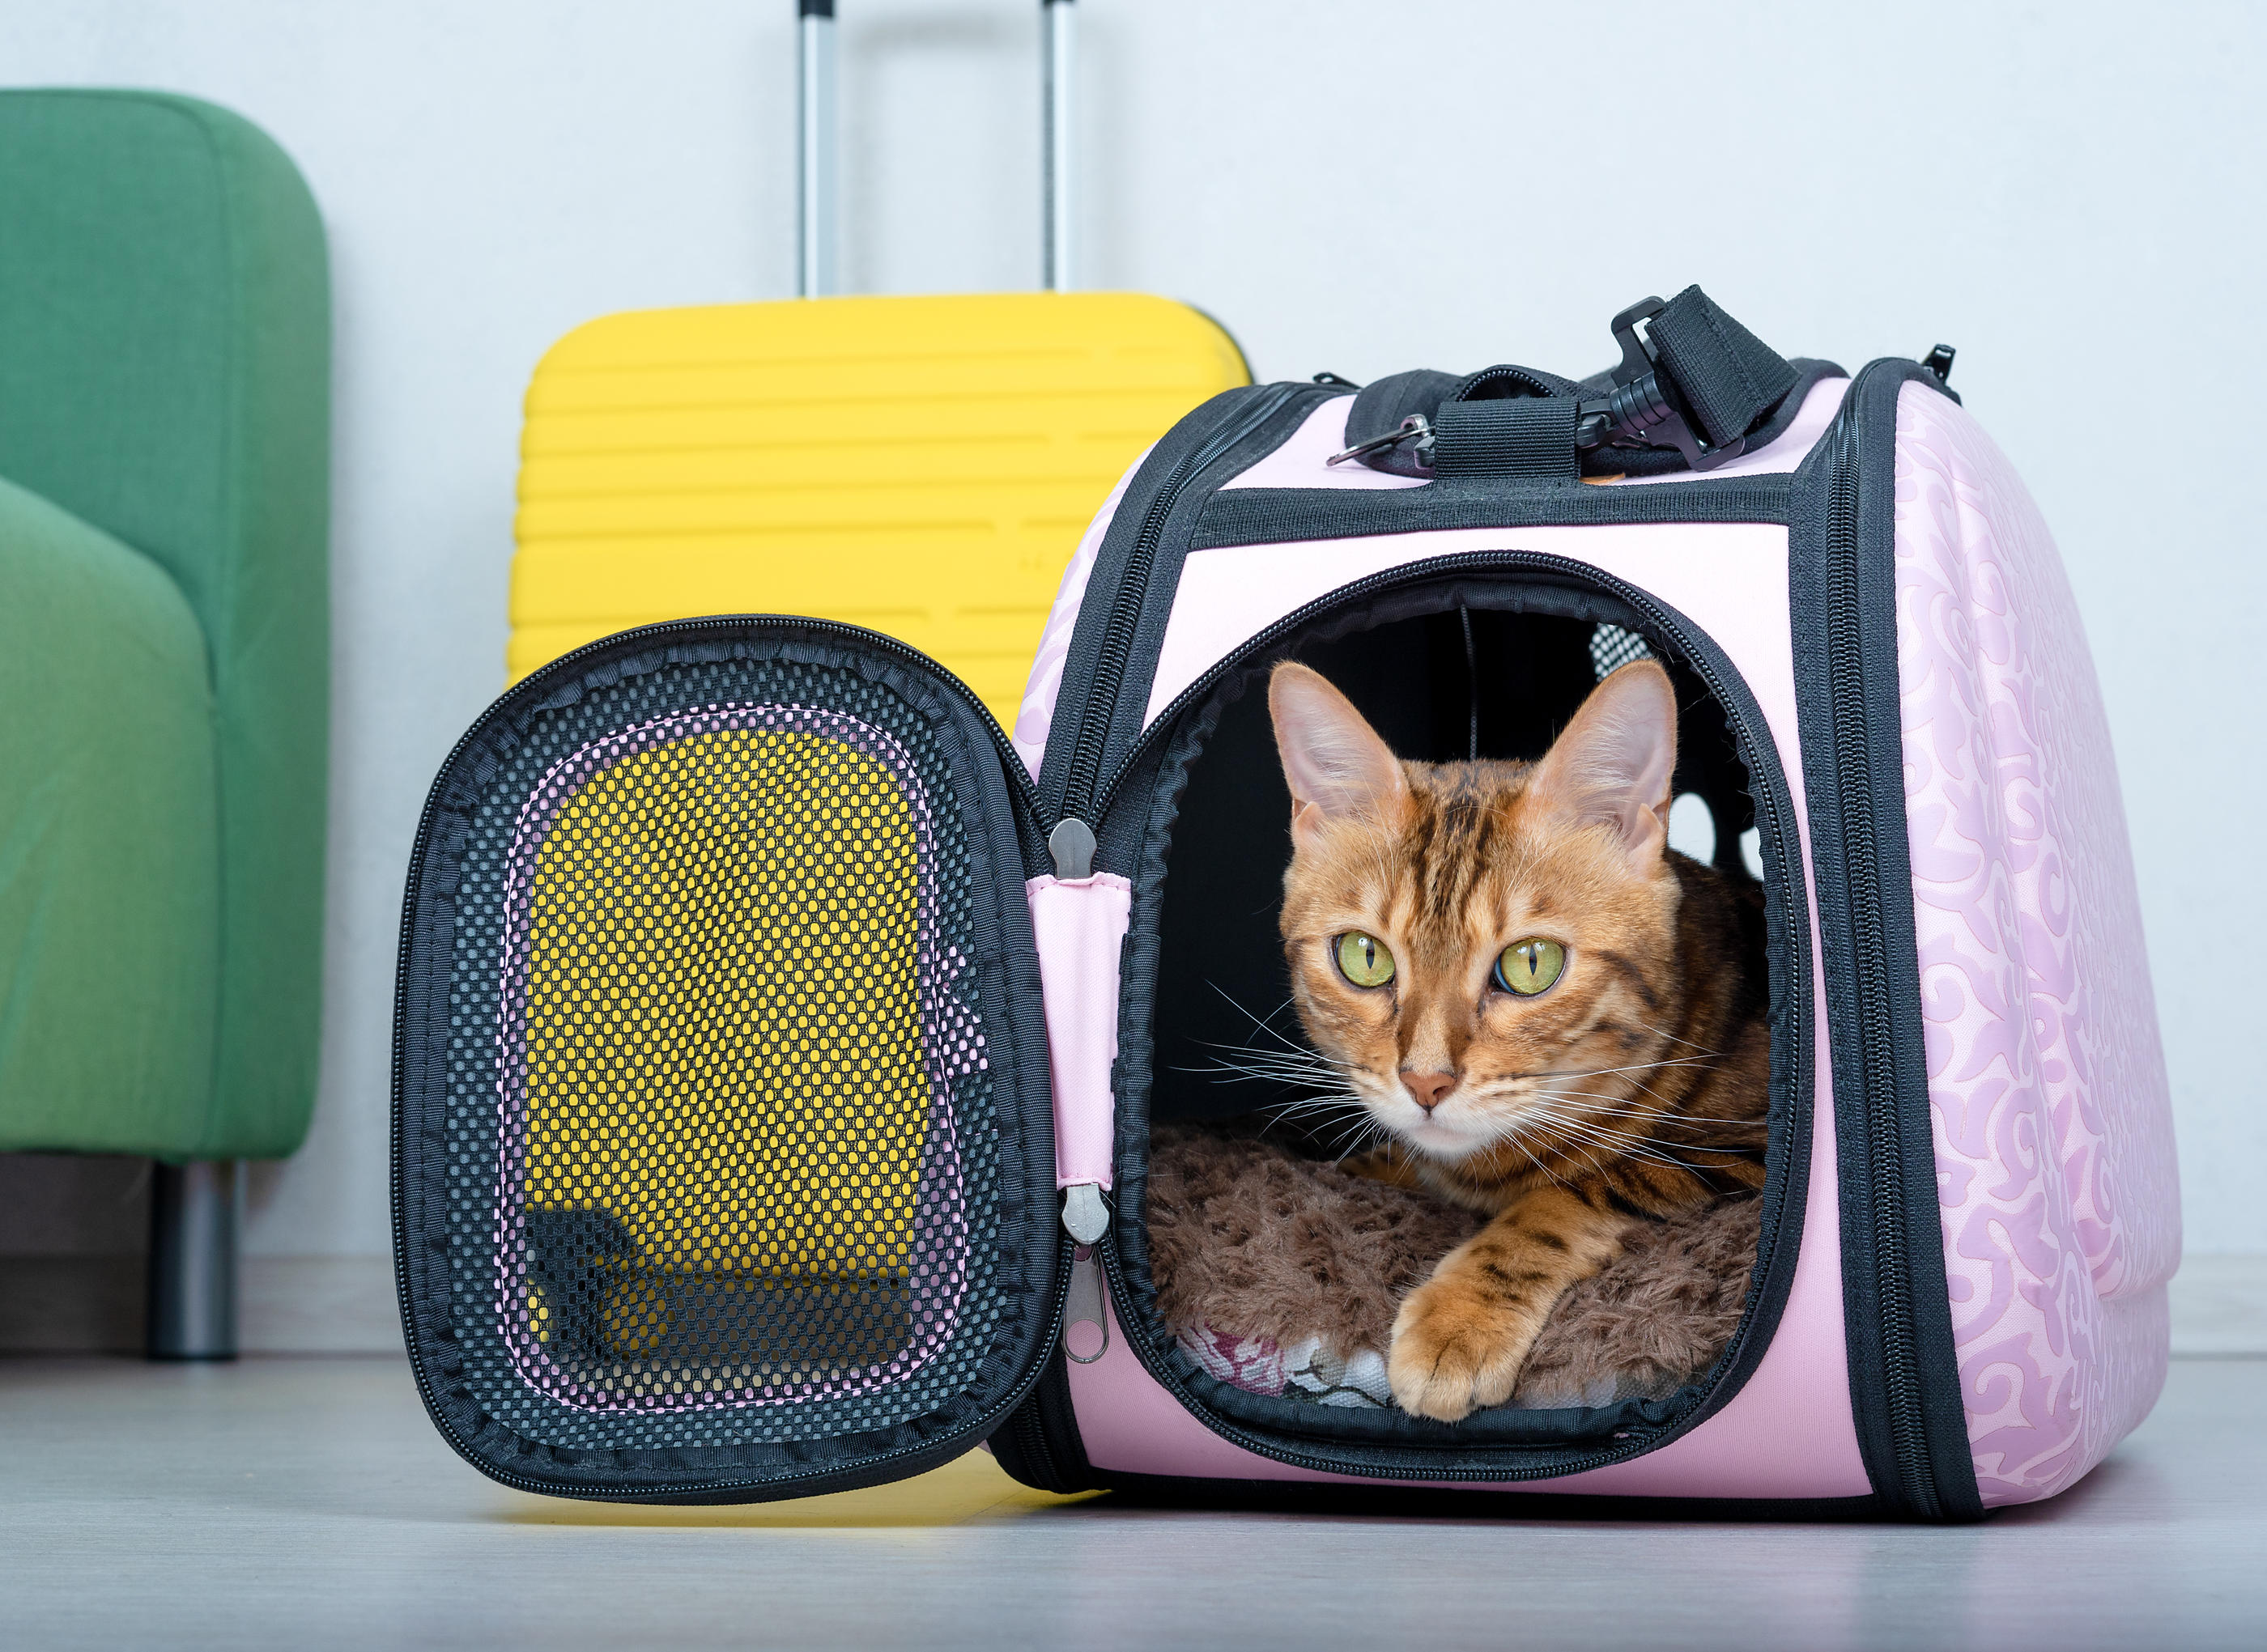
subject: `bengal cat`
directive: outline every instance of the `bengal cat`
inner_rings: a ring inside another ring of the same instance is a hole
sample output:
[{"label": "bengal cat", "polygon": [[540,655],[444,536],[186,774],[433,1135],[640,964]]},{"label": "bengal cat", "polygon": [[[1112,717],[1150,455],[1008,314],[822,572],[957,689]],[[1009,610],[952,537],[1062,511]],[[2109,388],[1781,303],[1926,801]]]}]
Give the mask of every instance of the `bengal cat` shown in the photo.
[{"label": "bengal cat", "polygon": [[1405,1410],[1449,1422],[1508,1400],[1537,1334],[1560,1295],[1615,1259],[1631,1226],[1762,1183],[1770,1057],[1760,889],[1666,849],[1677,713],[1669,675],[1649,659],[1623,667],[1599,683],[1541,761],[1400,762],[1342,694],[1312,669],[1288,662],[1273,670],[1268,700],[1294,808],[1281,925],[1296,1010],[1311,1042],[1348,1086],[1383,1144],[1360,1167],[1378,1177],[1429,1189],[1492,1218],[1402,1302],[1393,1329],[1388,1377]]}]

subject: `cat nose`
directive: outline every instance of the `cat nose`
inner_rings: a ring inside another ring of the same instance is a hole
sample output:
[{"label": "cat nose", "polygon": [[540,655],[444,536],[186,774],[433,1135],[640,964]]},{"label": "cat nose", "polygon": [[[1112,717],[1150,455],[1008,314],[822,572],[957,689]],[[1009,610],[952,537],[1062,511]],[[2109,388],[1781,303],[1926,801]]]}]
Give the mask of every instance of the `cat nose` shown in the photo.
[{"label": "cat nose", "polygon": [[1458,1075],[1452,1071],[1418,1072],[1409,1070],[1401,1070],[1399,1078],[1419,1106],[1429,1115],[1457,1084]]}]

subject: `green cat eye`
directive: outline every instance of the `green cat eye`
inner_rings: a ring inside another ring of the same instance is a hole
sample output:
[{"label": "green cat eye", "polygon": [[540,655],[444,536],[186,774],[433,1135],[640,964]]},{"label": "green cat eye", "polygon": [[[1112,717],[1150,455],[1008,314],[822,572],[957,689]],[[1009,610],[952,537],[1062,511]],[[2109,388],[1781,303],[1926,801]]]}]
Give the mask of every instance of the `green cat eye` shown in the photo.
[{"label": "green cat eye", "polygon": [[1362,932],[1349,932],[1338,938],[1335,949],[1338,964],[1345,977],[1353,984],[1366,989],[1383,986],[1393,979],[1397,969],[1391,954],[1380,941]]},{"label": "green cat eye", "polygon": [[1506,947],[1499,956],[1493,972],[1493,983],[1500,989],[1519,996],[1535,996],[1547,990],[1561,975],[1566,959],[1564,947],[1556,942],[1538,938],[1528,938]]}]

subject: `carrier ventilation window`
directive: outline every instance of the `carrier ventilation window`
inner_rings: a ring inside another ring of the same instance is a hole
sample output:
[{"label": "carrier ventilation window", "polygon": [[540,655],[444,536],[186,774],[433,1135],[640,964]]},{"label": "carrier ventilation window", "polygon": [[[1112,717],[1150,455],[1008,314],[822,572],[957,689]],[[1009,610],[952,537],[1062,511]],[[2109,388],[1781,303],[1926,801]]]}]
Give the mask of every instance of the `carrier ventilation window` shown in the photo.
[{"label": "carrier ventilation window", "polygon": [[558,1448],[664,1449],[830,1437],[848,1429],[889,1427],[946,1403],[970,1383],[1001,1305],[987,1283],[997,1169],[987,1041],[972,998],[970,847],[933,735],[891,694],[840,672],[741,665],[734,686],[775,690],[737,700],[712,693],[706,668],[635,678],[546,718],[494,787],[474,830],[458,900],[461,968],[453,983],[451,1206],[460,1232],[454,1292],[468,1389],[490,1416]]},{"label": "carrier ventilation window", "polygon": [[1596,627],[1589,641],[1589,653],[1596,678],[1601,681],[1616,669],[1639,660],[1654,657],[1654,650],[1640,636],[1610,624],[1600,623]]}]

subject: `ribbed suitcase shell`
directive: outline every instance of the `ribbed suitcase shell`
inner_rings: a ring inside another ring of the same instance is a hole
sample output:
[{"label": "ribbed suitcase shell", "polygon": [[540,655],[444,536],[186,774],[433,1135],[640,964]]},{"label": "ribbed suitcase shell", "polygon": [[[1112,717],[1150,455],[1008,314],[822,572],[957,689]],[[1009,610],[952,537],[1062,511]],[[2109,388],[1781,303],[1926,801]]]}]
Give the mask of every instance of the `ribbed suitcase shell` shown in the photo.
[{"label": "ribbed suitcase shell", "polygon": [[1002,722],[1010,722],[1062,567],[1113,484],[1142,449],[1210,395],[1250,380],[1237,345],[1215,322],[1187,306],[1141,294],[1036,293],[914,297],[851,297],[617,313],[589,323],[559,340],[539,366],[527,395],[507,662],[511,680],[594,639],[641,624],[710,613],[789,612],[856,623],[908,641],[958,674]]}]

